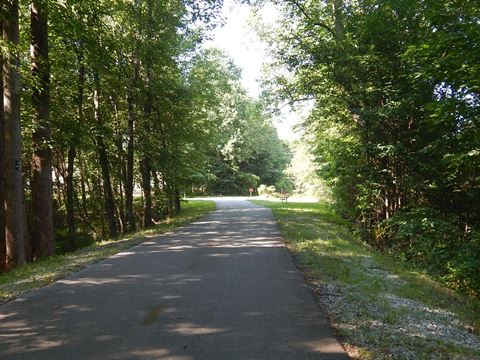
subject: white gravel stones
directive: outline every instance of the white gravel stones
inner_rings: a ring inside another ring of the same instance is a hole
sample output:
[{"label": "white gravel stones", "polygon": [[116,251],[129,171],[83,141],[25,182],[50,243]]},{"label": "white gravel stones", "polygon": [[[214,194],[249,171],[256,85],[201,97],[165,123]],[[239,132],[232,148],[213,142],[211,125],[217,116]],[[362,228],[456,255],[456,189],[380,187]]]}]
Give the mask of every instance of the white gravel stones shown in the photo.
[{"label": "white gravel stones", "polygon": [[331,319],[335,328],[343,335],[346,343],[368,349],[373,355],[372,359],[452,359],[452,355],[444,352],[435,352],[436,348],[448,349],[453,347],[466,349],[468,354],[477,354],[463,356],[461,352],[455,352],[453,359],[480,360],[480,338],[472,333],[471,328],[464,324],[451,312],[443,309],[430,307],[422,302],[392,294],[390,290],[403,285],[405,281],[398,276],[382,269],[372,266],[370,259],[362,259],[362,267],[356,271],[363,271],[369,281],[376,279],[386,284],[385,289],[391,289],[387,292],[381,292],[375,296],[360,290],[360,286],[353,286],[333,282],[326,283],[317,282],[313,284],[318,295],[318,300]]}]

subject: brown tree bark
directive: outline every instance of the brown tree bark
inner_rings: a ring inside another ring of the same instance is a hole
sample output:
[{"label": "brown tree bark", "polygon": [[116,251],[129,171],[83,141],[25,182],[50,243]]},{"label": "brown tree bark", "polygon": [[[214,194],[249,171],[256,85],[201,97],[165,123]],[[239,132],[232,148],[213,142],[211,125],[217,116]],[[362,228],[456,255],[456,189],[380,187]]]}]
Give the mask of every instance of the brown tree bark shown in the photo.
[{"label": "brown tree bark", "polygon": [[87,193],[88,193],[87,189],[90,190],[91,188],[90,184],[86,175],[85,163],[83,157],[79,156],[80,177],[81,199],[81,207],[83,211],[83,217],[89,218],[88,217],[88,210]]},{"label": "brown tree bark", "polygon": [[[6,266],[6,253],[5,230],[5,212],[4,201],[5,191],[4,193],[5,185],[5,154],[4,131],[4,117],[3,108],[4,110],[3,92],[0,97],[0,270],[5,270]],[[2,91],[4,83],[3,80],[3,56],[0,52],[0,83]],[[3,22],[4,21],[0,20],[0,33],[3,33]]]},{"label": "brown tree bark", "polygon": [[68,233],[68,239],[74,246],[75,242],[75,224],[74,201],[74,196],[75,198],[73,182],[74,178],[74,163],[76,155],[76,150],[74,145],[70,145],[68,150],[67,157],[67,169],[65,182],[66,188],[66,217]]},{"label": "brown tree bark", "polygon": [[181,210],[181,198],[180,193],[177,188],[175,191],[175,210],[177,215],[180,214]]},{"label": "brown tree bark", "polygon": [[100,85],[100,79],[98,73],[94,73],[95,86],[94,95],[94,107],[95,117],[98,128],[96,138],[97,148],[102,174],[102,178],[105,201],[105,208],[109,230],[109,236],[113,238],[117,237],[118,233],[115,215],[115,204],[111,181],[110,171],[107,152],[102,133],[102,117],[100,113],[99,103]]},{"label": "brown tree bark", "polygon": [[[152,198],[151,173],[151,160],[148,147],[148,139],[147,137],[146,147],[144,144],[141,154],[140,165],[141,169],[142,185],[144,199],[143,224],[145,228],[153,225]],[[153,108],[153,90],[151,85],[153,76],[151,55],[147,55],[145,66],[146,77],[145,81],[146,97],[144,105],[144,116],[142,129],[144,136],[150,136],[150,124]],[[153,21],[153,0],[147,0],[146,2],[147,20],[145,30],[147,44],[153,36],[150,22]]]},{"label": "brown tree bark", "polygon": [[126,162],[126,155],[125,151],[123,147],[123,132],[120,123],[120,115],[118,109],[118,100],[114,95],[111,100],[114,111],[115,117],[115,143],[118,151],[117,164],[120,170],[120,177],[116,183],[114,183],[115,194],[119,200],[116,202],[117,206],[117,211],[119,223],[119,232],[121,233],[125,232],[126,217],[125,212],[124,190],[126,182],[127,165]]},{"label": "brown tree bark", "polygon": [[128,133],[127,156],[127,168],[126,172],[125,195],[126,220],[127,226],[127,231],[135,231],[135,223],[133,211],[133,189],[134,183],[133,179],[134,173],[134,138],[135,116],[133,101],[133,97],[130,91],[127,98],[128,110]]},{"label": "brown tree bark", "polygon": [[[74,245],[76,228],[75,221],[75,208],[74,201],[75,197],[74,188],[74,164],[76,156],[76,144],[72,141],[69,148],[67,158],[66,192],[66,212],[68,233],[68,237]],[[77,82],[77,100],[76,98],[77,116],[78,124],[82,123],[84,118],[83,113],[84,94],[85,72],[85,67],[83,63],[83,54],[81,48],[77,50],[78,75]]]},{"label": "brown tree bark", "polygon": [[[23,223],[23,195],[21,149],[20,104],[20,78],[18,70],[19,59],[17,54],[11,53],[4,61],[4,108],[5,130],[5,217],[7,266],[22,265],[26,263]],[[5,5],[6,13],[4,22],[3,35],[4,40],[14,46],[19,44],[19,17],[18,0],[8,0]]]},{"label": "brown tree bark", "polygon": [[31,230],[34,259],[39,259],[54,254],[55,248],[54,241],[53,218],[52,173],[52,154],[50,146],[51,136],[49,100],[49,83],[50,75],[48,53],[48,12],[46,0],[33,0],[30,7],[31,15],[31,44],[30,48],[32,77],[36,80],[36,85],[33,90],[32,99],[34,131],[32,137],[33,154],[31,191],[32,201],[32,226]]},{"label": "brown tree bark", "polygon": [[151,169],[150,158],[146,155],[140,162],[142,181],[142,186],[144,197],[143,220],[143,227],[149,227],[153,225],[152,216],[152,205],[151,182]]},{"label": "brown tree bark", "polygon": [[[151,182],[151,159],[147,149],[144,147],[141,160],[140,161],[142,181],[142,187],[144,195],[143,224],[145,228],[153,225],[152,216],[152,205]],[[147,85],[146,83],[147,90],[146,99],[144,107],[144,133],[148,136],[150,132],[150,127],[149,123],[151,119],[153,104],[153,95],[151,87],[152,71],[150,62],[147,60]]]}]

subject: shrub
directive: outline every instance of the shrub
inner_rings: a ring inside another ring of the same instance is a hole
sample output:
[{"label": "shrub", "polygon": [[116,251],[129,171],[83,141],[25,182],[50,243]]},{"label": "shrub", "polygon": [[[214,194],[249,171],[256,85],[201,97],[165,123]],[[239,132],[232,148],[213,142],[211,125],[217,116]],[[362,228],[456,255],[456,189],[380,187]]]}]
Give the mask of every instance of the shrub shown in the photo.
[{"label": "shrub", "polygon": [[404,255],[406,259],[422,264],[428,264],[432,255],[437,260],[448,260],[443,258],[446,250],[454,244],[458,243],[460,234],[456,225],[451,221],[444,219],[440,213],[433,209],[424,207],[407,211],[399,212],[391,218],[382,222],[377,233],[377,237],[382,237],[382,242],[390,252],[398,252]]},{"label": "shrub", "polygon": [[424,207],[400,212],[388,220],[382,222],[377,229],[376,234],[377,244],[381,244],[386,251],[405,260],[413,262],[427,269],[430,273],[439,277],[449,286],[472,296],[478,296],[480,292],[480,240],[480,233],[473,232],[467,233],[459,226],[457,219],[453,218],[447,218],[434,209]]},{"label": "shrub", "polygon": [[443,278],[444,281],[452,287],[473,297],[480,297],[480,232],[475,232],[469,235],[464,242],[459,246],[455,256],[447,263],[447,273]]}]

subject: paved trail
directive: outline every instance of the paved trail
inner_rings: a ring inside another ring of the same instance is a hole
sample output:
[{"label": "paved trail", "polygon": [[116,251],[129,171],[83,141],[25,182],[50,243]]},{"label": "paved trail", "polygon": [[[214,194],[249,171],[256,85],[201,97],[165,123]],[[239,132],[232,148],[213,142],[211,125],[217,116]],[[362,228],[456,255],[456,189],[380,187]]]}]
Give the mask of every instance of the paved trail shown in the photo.
[{"label": "paved trail", "polygon": [[240,199],[217,199],[217,210],[204,218],[169,235],[160,236],[74,274],[52,285],[29,294],[0,307],[0,359],[66,359],[108,359],[254,360],[348,359],[331,334],[328,323],[316,304],[301,275],[294,266],[269,209],[262,208]]}]

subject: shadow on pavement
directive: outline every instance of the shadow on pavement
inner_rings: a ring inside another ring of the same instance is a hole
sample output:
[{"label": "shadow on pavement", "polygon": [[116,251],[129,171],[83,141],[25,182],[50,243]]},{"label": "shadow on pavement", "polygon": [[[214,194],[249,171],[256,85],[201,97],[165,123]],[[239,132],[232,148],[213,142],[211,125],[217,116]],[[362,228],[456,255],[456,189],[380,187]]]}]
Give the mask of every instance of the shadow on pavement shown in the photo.
[{"label": "shadow on pavement", "polygon": [[277,226],[269,210],[246,202],[226,200],[218,205],[218,210],[198,221],[171,234],[157,237],[87,268],[52,285],[26,295],[0,308],[0,359],[187,359],[191,360],[238,359],[348,359],[331,334],[329,324],[317,306],[285,248]]}]

